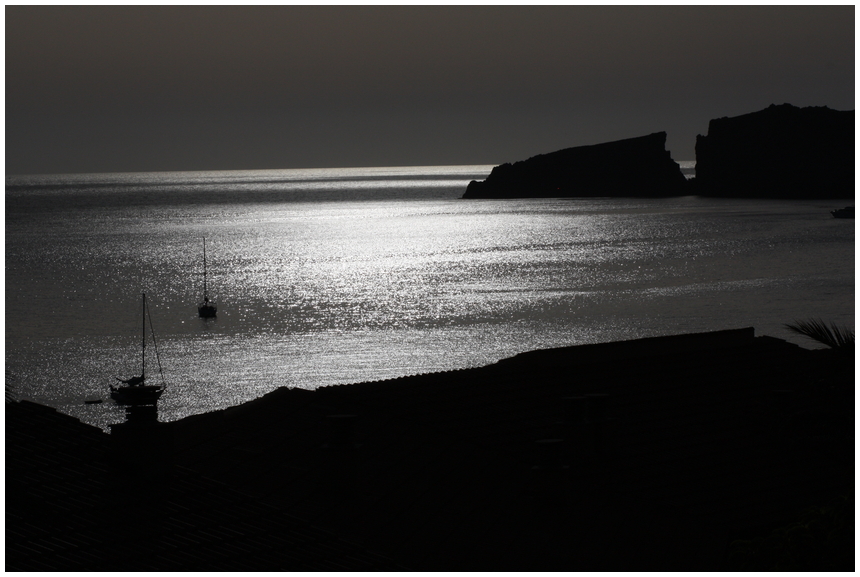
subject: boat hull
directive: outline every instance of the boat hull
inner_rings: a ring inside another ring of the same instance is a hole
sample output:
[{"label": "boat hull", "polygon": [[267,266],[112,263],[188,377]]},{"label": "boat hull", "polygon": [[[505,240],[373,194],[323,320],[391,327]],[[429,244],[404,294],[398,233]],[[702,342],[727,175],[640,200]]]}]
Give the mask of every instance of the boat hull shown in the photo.
[{"label": "boat hull", "polygon": [[118,404],[129,405],[148,405],[155,404],[163,392],[163,387],[151,385],[144,385],[140,386],[129,386],[117,387],[111,386],[111,396]]},{"label": "boat hull", "polygon": [[212,318],[216,317],[217,313],[217,307],[212,304],[202,304],[198,306],[198,313],[201,318]]}]

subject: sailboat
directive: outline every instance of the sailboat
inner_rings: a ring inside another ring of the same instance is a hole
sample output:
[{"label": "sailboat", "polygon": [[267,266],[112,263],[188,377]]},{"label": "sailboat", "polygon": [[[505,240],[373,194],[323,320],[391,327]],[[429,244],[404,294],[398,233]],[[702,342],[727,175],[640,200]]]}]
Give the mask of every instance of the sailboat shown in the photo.
[{"label": "sailboat", "polygon": [[216,317],[217,309],[216,303],[208,298],[207,281],[205,238],[203,240],[203,301],[198,304],[198,313],[200,318],[212,318]]},{"label": "sailboat", "polygon": [[153,331],[150,317],[150,327],[153,337],[153,343],[162,381],[162,385],[149,385],[146,381],[146,324],[148,313],[146,294],[142,292],[142,312],[143,322],[142,339],[141,374],[127,379],[116,378],[123,384],[119,386],[110,385],[111,397],[121,404],[132,405],[142,405],[155,404],[163,392],[164,388],[164,379]]}]

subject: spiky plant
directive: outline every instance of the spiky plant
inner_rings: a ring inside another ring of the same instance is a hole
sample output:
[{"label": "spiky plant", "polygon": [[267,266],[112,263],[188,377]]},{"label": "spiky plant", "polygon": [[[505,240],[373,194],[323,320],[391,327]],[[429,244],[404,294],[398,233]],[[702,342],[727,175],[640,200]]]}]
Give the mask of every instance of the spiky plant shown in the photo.
[{"label": "spiky plant", "polygon": [[828,326],[825,322],[819,319],[810,319],[803,321],[798,321],[783,325],[788,329],[794,332],[812,339],[831,348],[844,351],[853,350],[855,338],[854,331],[846,327],[840,327],[833,323]]}]

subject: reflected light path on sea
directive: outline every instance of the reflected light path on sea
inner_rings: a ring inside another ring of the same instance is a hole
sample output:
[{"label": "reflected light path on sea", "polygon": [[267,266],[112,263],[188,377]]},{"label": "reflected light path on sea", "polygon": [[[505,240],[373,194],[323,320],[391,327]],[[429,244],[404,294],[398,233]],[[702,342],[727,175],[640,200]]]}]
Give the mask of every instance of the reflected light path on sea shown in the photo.
[{"label": "reflected light path on sea", "polygon": [[[639,200],[632,199],[461,201],[465,176],[432,176],[419,187],[403,175],[391,174],[373,184],[378,198],[272,202],[196,202],[86,204],[70,210],[33,209],[35,201],[6,218],[6,368],[14,373],[19,396],[48,404],[100,427],[121,420],[121,410],[111,403],[83,405],[86,398],[107,398],[107,388],[117,375],[127,378],[139,363],[139,293],[147,292],[169,389],[159,403],[162,421],[248,402],[279,386],[316,387],[484,365],[532,349],[750,326],[760,333],[800,342],[782,327],[797,318],[819,317],[853,327],[853,223],[831,219],[827,203],[725,200],[690,198]],[[220,305],[216,321],[198,319],[195,306],[201,292],[201,238],[206,239],[210,292]],[[301,197],[296,184],[262,183]]]}]

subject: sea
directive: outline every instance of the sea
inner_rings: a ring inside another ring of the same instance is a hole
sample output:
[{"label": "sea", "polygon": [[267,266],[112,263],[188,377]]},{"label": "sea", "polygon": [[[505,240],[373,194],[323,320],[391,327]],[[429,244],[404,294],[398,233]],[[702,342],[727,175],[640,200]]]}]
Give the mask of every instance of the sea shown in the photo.
[{"label": "sea", "polygon": [[[248,402],[280,387],[314,388],[483,366],[528,350],[745,327],[810,348],[821,346],[784,328],[786,323],[813,318],[854,328],[854,220],[834,219],[829,212],[846,204],[845,200],[776,201],[689,197],[644,199],[630,198],[462,200],[468,181],[485,179],[493,166],[456,166],[7,176],[5,226],[5,350],[7,394],[44,404],[105,430],[124,419],[124,409],[109,398],[109,385],[138,374],[145,359],[148,378],[166,384],[159,406],[159,420],[171,421]],[[206,247],[206,288],[219,309],[215,319],[198,318],[197,303],[203,298],[203,241]],[[145,293],[149,313],[145,326],[141,302]],[[680,162],[685,173],[693,174],[693,162]]]}]

